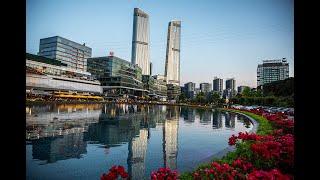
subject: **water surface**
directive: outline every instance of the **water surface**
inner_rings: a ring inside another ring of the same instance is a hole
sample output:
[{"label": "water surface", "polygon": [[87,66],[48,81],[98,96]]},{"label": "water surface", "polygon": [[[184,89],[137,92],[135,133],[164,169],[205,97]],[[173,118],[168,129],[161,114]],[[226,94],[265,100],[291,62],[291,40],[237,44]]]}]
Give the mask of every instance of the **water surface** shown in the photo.
[{"label": "water surface", "polygon": [[105,172],[114,165],[121,165],[125,167],[132,179],[149,179],[152,171],[165,166],[182,172],[193,169],[203,160],[228,147],[228,138],[233,134],[252,130],[252,125],[246,117],[232,113],[176,106],[152,105],[81,104],[66,104],[64,105],[52,105],[30,106],[26,107],[26,141],[27,179],[99,179],[100,175]]}]

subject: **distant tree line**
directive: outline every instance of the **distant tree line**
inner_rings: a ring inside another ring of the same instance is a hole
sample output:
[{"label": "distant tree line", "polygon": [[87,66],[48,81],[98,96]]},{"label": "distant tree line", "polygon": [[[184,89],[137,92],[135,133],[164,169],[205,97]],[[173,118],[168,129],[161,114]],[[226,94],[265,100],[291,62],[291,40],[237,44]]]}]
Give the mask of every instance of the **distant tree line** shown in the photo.
[{"label": "distant tree line", "polygon": [[289,79],[274,82],[266,84],[261,87],[261,86],[258,87],[256,91],[251,91],[250,88],[245,88],[241,94],[237,94],[237,96],[229,100],[232,104],[251,105],[273,106],[284,107],[293,107],[294,105],[294,78],[287,78]]},{"label": "distant tree line", "polygon": [[215,92],[207,92],[209,93],[200,92],[197,94],[196,94],[194,98],[188,98],[186,94],[183,92],[182,92],[179,97],[179,102],[183,103],[200,104],[210,104],[218,106],[224,103],[225,102],[221,97],[219,93]]}]

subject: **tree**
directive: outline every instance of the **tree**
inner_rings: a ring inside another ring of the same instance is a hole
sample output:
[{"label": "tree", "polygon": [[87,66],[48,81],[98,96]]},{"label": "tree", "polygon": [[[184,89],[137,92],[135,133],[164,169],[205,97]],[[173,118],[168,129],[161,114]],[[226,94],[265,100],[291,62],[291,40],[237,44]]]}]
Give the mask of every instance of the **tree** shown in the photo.
[{"label": "tree", "polygon": [[203,92],[201,92],[197,94],[196,97],[196,102],[200,103],[204,103],[205,101],[205,96]]},{"label": "tree", "polygon": [[185,102],[183,101],[185,101],[187,97],[186,97],[185,93],[181,93],[179,96],[179,101]]},{"label": "tree", "polygon": [[251,89],[249,87],[245,87],[242,93],[243,96],[246,97],[251,97],[252,96]]}]

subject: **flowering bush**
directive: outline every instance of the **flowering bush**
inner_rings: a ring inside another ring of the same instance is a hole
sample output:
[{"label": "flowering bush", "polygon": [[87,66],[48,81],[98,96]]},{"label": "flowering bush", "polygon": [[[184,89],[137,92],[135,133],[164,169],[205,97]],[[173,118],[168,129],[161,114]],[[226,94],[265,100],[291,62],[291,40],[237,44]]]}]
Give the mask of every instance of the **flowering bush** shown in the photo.
[{"label": "flowering bush", "polygon": [[119,175],[122,179],[124,179],[128,178],[129,175],[128,174],[125,170],[123,166],[113,166],[110,170],[109,168],[109,172],[108,174],[104,173],[103,174],[100,178],[100,180],[114,180],[118,179]]},{"label": "flowering bush", "polygon": [[274,180],[272,179],[278,180],[276,179],[283,180],[288,180],[293,179],[290,175],[286,175],[281,173],[278,169],[272,169],[271,171],[255,170],[248,175],[247,179],[250,180],[255,180],[259,179],[264,180]]},{"label": "flowering bush", "polygon": [[[268,128],[263,133],[257,134],[255,133],[241,132],[237,135],[233,135],[229,138],[228,145],[236,145],[237,149],[231,158],[227,160],[227,163],[222,161],[217,162],[213,162],[209,165],[199,169],[192,173],[192,177],[197,180],[206,179],[227,179],[231,180],[236,179],[242,180],[243,179],[253,180],[257,179],[264,180],[274,179],[285,180],[294,179],[290,174],[293,173],[294,158],[294,138],[293,134],[294,122],[287,117],[284,113],[277,113],[273,114],[266,112],[262,109],[254,109],[250,110],[243,110],[263,117],[271,122],[272,126],[268,123]],[[151,173],[151,180],[175,180],[179,178],[183,179],[183,177],[178,175],[177,171],[173,171],[168,168],[159,168],[158,170]],[[128,178],[128,175],[122,166],[113,166],[108,172],[110,173],[101,175],[101,180],[112,180],[117,179],[119,175],[123,178]]]},{"label": "flowering bush", "polygon": [[178,174],[177,171],[173,171],[168,168],[159,168],[158,171],[154,172],[151,173],[151,179],[154,180],[176,180],[178,178]]}]

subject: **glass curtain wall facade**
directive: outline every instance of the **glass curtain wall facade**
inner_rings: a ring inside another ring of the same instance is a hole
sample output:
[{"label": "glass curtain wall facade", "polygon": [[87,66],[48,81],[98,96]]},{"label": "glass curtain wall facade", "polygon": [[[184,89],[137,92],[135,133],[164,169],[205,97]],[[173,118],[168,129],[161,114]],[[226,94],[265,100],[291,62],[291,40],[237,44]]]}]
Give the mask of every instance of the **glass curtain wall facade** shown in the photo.
[{"label": "glass curtain wall facade", "polygon": [[180,49],[181,25],[181,21],[171,21],[170,23],[169,21],[167,40],[166,58],[165,69],[165,75],[167,82],[167,84],[172,84],[179,85],[180,83]]},{"label": "glass curtain wall facade", "polygon": [[69,40],[58,36],[57,36],[46,38],[40,39],[40,42],[39,51],[38,55],[42,56],[59,61],[65,64],[69,67],[75,69],[85,71],[87,70],[87,58],[90,58],[92,54],[92,50],[91,48]]},{"label": "glass curtain wall facade", "polygon": [[263,64],[259,64],[257,68],[257,84],[258,86],[262,85],[276,81],[283,80],[289,78],[289,62],[288,64],[286,58],[282,58],[284,59],[272,60],[267,60],[263,61]]},{"label": "glass curtain wall facade", "polygon": [[103,88],[103,92],[106,96],[115,97],[126,95],[138,96],[140,97],[144,94],[145,90],[143,89],[142,76],[141,68],[115,56],[109,56],[105,57],[88,58],[88,71],[96,78],[100,81]]},{"label": "glass curtain wall facade", "polygon": [[137,64],[142,70],[142,74],[145,75],[150,75],[150,66],[149,44],[149,18],[148,14],[147,14],[138,8],[134,8],[133,30],[132,47],[132,55],[131,60],[132,64]]}]

